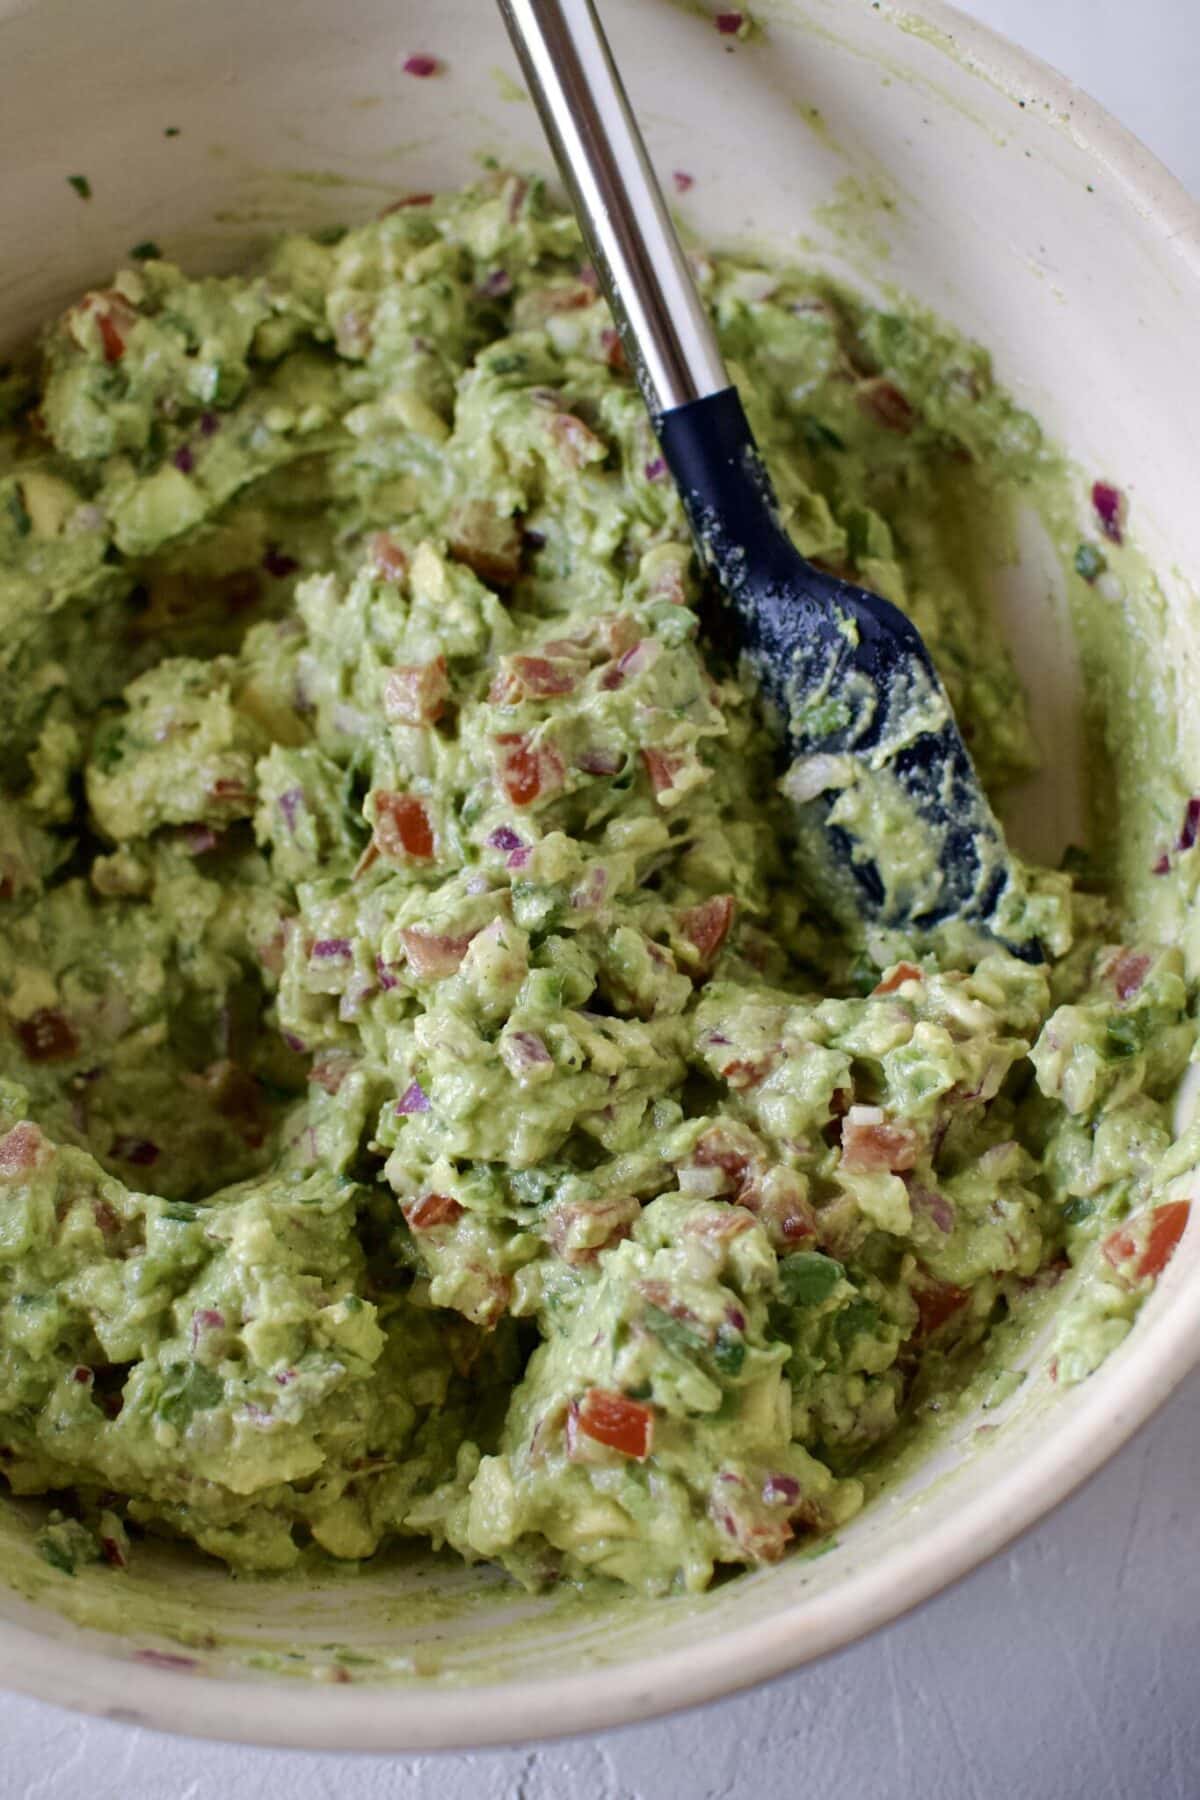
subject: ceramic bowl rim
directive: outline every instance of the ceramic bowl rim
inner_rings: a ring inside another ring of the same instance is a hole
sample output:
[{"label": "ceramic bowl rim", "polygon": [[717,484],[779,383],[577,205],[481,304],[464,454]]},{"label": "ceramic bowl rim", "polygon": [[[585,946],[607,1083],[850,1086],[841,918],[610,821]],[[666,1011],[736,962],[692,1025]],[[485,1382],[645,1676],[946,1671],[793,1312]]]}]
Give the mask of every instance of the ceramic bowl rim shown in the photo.
[{"label": "ceramic bowl rim", "polygon": [[[1159,1316],[1145,1342],[1135,1334],[1098,1381],[1089,1385],[1065,1424],[964,1503],[947,1529],[896,1547],[802,1606],[662,1654],[557,1677],[439,1689],[246,1682],[137,1665],[127,1659],[0,1620],[0,1686],[78,1710],[185,1735],[274,1747],[387,1752],[468,1749],[569,1735],[629,1724],[733,1694],[837,1650],[891,1621],[953,1583],[1026,1530],[1097,1471],[1159,1408],[1200,1359],[1200,1311],[1181,1296]],[[1014,98],[1048,107],[1167,248],[1182,261],[1200,296],[1200,207],[1152,153],[1083,91],[1039,59],[943,0],[884,0],[878,11],[897,21],[917,20],[963,64]]]}]

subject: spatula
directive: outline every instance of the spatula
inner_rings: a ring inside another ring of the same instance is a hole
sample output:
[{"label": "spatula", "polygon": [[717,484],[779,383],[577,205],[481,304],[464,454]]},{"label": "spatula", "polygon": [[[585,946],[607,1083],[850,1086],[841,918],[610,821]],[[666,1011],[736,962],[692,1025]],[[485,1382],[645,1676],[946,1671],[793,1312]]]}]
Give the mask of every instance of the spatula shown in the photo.
[{"label": "spatula", "polygon": [[1042,953],[1022,921],[1025,889],[972,763],[939,676],[915,626],[888,600],[819,569],[802,556],[786,534],[770,482],[672,223],[592,0],[499,0],[500,8],[570,195],[586,242],[702,555],[725,601],[732,638],[779,735],[784,788],[797,812],[801,881],[843,922],[865,921],[919,936],[957,917],[1032,961]]}]

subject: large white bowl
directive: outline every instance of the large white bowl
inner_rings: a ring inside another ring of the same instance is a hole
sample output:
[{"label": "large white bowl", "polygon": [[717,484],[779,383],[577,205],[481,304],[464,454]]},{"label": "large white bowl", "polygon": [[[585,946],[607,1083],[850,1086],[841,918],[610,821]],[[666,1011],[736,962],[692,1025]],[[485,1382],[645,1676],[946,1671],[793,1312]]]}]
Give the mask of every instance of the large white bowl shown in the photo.
[{"label": "large white bowl", "polygon": [[[999,372],[1086,470],[1122,482],[1141,544],[1162,575],[1167,599],[1138,654],[1173,671],[1180,712],[1177,769],[1199,769],[1200,609],[1178,571],[1199,570],[1200,252],[1195,208],[1149,155],[1064,80],[936,1],[816,0],[756,5],[765,40],[731,47],[698,8],[651,0],[610,0],[604,9],[661,167],[694,175],[686,217],[709,240],[763,239],[847,274],[897,283],[993,347]],[[679,1603],[528,1601],[486,1574],[407,1560],[320,1586],[231,1581],[215,1567],[166,1550],[142,1553],[126,1577],[99,1570],[53,1578],[30,1550],[30,1513],[0,1501],[0,1681],[61,1703],[164,1728],[263,1743],[390,1750],[475,1745],[611,1725],[715,1697],[838,1647],[935,1592],[1027,1526],[1110,1456],[1200,1357],[1200,1232],[1193,1229],[1127,1343],[1092,1380],[1064,1395],[1046,1381],[1044,1350],[999,1430],[977,1437],[973,1420],[821,1557],[800,1558]],[[490,0],[203,0],[0,0],[0,326],[6,339],[32,328],[149,235],[186,263],[229,266],[273,228],[366,216],[394,193],[469,179],[481,150],[518,164],[546,163],[533,112],[515,91]],[[1054,852],[1076,813],[1080,774],[1065,629],[1051,606],[1046,558],[1033,541],[1004,594],[1052,770],[1017,822],[1029,846]],[[1132,830],[1155,798],[1116,771],[1119,802]],[[415,50],[444,58],[444,73],[422,82],[401,72]],[[64,178],[87,173],[94,197],[83,203]],[[1168,811],[1183,778],[1161,770]]]}]

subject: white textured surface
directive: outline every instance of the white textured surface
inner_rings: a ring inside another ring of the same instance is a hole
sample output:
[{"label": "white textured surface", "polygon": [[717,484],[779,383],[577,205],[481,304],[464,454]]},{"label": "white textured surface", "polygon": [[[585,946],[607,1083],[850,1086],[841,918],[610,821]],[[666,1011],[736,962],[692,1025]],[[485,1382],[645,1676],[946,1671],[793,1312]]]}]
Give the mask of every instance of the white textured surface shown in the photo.
[{"label": "white textured surface", "polygon": [[[0,1695],[0,1800],[324,1800],[350,1792],[359,1800],[432,1795],[441,1800],[735,1800],[804,1794],[814,1800],[1085,1800],[1196,1800],[1200,1793],[1200,1506],[1200,1377],[1194,1378],[1137,1440],[1084,1491],[1014,1549],[901,1624],[820,1666],[699,1714],[555,1747],[462,1757],[365,1760],[249,1751],[169,1740]],[[1093,92],[1200,192],[1200,39],[1194,0],[1142,0],[1133,19],[1126,0],[959,0],[967,9],[1030,46]]]},{"label": "white textured surface", "polygon": [[163,1738],[109,1723],[88,1722],[30,1701],[0,1700],[0,1795],[5,1800],[355,1800],[787,1800],[1172,1800],[1196,1800],[1200,1790],[1200,1711],[1195,1700],[1200,1647],[1200,1385],[1198,1376],[1091,1485],[1015,1548],[901,1623],[826,1663],[700,1713],[562,1745],[471,1756],[373,1759],[251,1751]]}]

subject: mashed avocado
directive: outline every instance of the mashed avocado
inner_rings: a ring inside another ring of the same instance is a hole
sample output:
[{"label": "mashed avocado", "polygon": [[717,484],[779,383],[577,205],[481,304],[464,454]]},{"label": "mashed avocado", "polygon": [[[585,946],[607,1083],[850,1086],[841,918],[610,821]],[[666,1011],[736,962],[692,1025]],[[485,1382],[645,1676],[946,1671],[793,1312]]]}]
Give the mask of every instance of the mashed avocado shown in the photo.
[{"label": "mashed avocado", "polygon": [[[1062,873],[1030,872],[1050,960],[1036,967],[953,932],[925,944],[835,931],[805,894],[769,739],[703,608],[685,523],[575,233],[533,185],[498,174],[467,194],[419,198],[342,237],[284,239],[257,275],[196,281],[153,259],[78,302],[0,387],[0,1470],[15,1493],[55,1495],[44,1553],[56,1569],[101,1551],[120,1567],[144,1530],[183,1536],[239,1570],[288,1568],[311,1545],[350,1560],[409,1536],[496,1561],[530,1584],[597,1570],[649,1591],[703,1587],[718,1565],[764,1563],[855,1513],[867,1469],[913,1406],[1098,1237],[1106,1247],[1064,1375],[1082,1375],[1120,1338],[1187,1221],[1167,1105],[1196,1040],[1181,957],[1172,947],[1123,944],[1104,895]],[[925,633],[992,791],[1035,766],[1022,694],[985,607],[986,519],[1050,462],[1036,424],[993,385],[986,357],[927,320],[868,308],[802,273],[716,259],[698,269],[800,548],[898,602]]]}]

